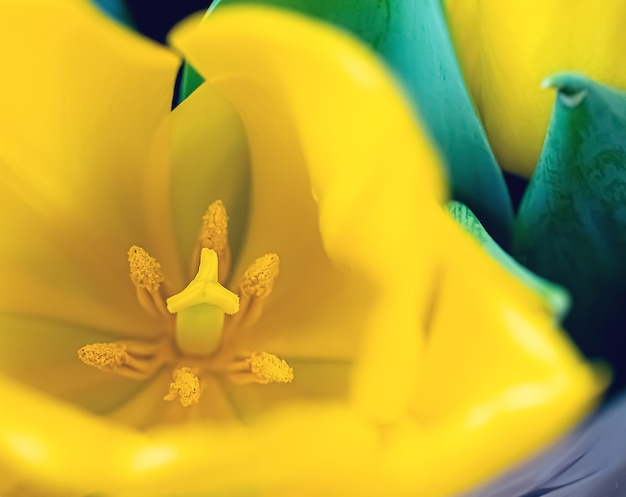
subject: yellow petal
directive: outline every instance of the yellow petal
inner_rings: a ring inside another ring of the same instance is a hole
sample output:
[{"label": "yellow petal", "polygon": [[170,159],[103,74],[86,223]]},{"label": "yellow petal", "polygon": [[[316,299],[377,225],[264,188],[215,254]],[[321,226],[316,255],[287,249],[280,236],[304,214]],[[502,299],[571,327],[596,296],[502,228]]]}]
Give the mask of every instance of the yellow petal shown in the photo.
[{"label": "yellow petal", "polygon": [[[0,7],[0,30],[5,48],[0,55],[2,66],[11,68],[11,77],[1,78],[0,90],[5,97],[0,124],[0,197],[0,219],[4,230],[0,245],[0,271],[4,276],[0,294],[0,312],[27,313],[83,325],[97,322],[102,328],[128,335],[154,335],[154,324],[143,318],[128,278],[126,252],[133,243],[153,247],[143,206],[143,174],[149,146],[158,125],[169,111],[178,59],[164,49],[139,38],[105,18],[86,1],[3,1]],[[162,259],[156,246],[154,255],[167,267],[171,262]]]},{"label": "yellow petal", "polygon": [[50,492],[65,490],[64,496],[76,492],[112,495],[159,496],[194,494],[224,494],[245,488],[267,487],[296,489],[308,486],[318,488],[319,474],[324,473],[322,488],[334,489],[373,455],[376,445],[374,432],[346,409],[332,404],[293,405],[274,412],[249,427],[220,424],[183,425],[172,428],[165,427],[141,433],[124,429],[28,391],[21,386],[0,377],[0,391],[11,400],[11,408],[0,411],[0,461],[24,481]]},{"label": "yellow petal", "polygon": [[[260,8],[232,8],[211,15],[198,29],[173,40],[203,77],[229,97],[241,115],[249,139],[252,164],[252,206],[246,243],[236,274],[241,274],[247,264],[263,253],[276,252],[281,259],[281,273],[266,306],[266,315],[251,333],[250,341],[263,341],[264,350],[289,357],[351,358],[360,345],[362,352],[355,396],[369,414],[387,419],[404,409],[415,377],[419,343],[419,328],[435,244],[420,243],[421,232],[432,230],[428,214],[444,191],[435,154],[420,134],[397,87],[370,53],[342,34],[296,16]],[[406,379],[394,388],[388,388],[390,377]]]},{"label": "yellow petal", "polygon": [[[464,234],[459,233],[451,239],[432,317],[421,372],[421,381],[414,398],[411,413],[424,431],[438,433],[432,442],[438,448],[429,454],[444,461],[448,472],[470,483],[477,482],[538,450],[560,436],[593,407],[598,395],[606,385],[607,377],[591,369],[560,330],[554,318],[545,314],[538,297],[504,271]],[[470,459],[461,454],[473,454]],[[487,456],[498,453],[497,458]]]},{"label": "yellow petal", "polygon": [[164,122],[151,151],[152,169],[146,179],[146,202],[155,222],[151,231],[166,244],[175,239],[177,252],[176,257],[183,272],[175,286],[183,287],[194,274],[187,274],[193,250],[202,222],[202,217],[210,204],[219,199],[224,203],[229,219],[229,241],[232,251],[236,254],[241,246],[245,232],[249,203],[250,183],[248,147],[244,130],[239,117],[231,104],[212,86],[204,84],[172,111],[169,118]]},{"label": "yellow petal", "polygon": [[626,4],[620,0],[603,1],[601,8],[591,2],[558,0],[548,2],[540,0],[516,0],[504,2],[497,0],[481,0],[467,1],[447,0],[446,2],[460,61],[495,153],[503,168],[524,176],[530,176],[534,170],[544,139],[554,100],[554,93],[541,90],[541,84],[548,76],[561,71],[578,71],[597,81],[622,89],[626,88],[626,70],[621,62],[623,58],[623,26],[626,19]]},{"label": "yellow petal", "polygon": [[0,319],[0,327],[2,331],[0,351],[0,372],[25,383],[32,387],[95,412],[102,413],[116,407],[133,395],[142,387],[141,383],[113,375],[105,374],[94,368],[89,368],[77,359],[77,350],[87,343],[111,341],[111,335],[94,329],[27,316],[1,314]]}]

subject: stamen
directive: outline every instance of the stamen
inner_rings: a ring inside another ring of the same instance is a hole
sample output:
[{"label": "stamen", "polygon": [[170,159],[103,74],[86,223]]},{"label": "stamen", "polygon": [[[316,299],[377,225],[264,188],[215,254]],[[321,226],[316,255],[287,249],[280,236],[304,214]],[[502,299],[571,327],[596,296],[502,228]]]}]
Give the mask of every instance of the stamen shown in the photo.
[{"label": "stamen", "polygon": [[255,260],[247,269],[239,285],[241,296],[240,311],[234,319],[233,324],[239,326],[250,327],[256,324],[262,313],[265,299],[269,296],[272,291],[274,283],[279,273],[279,259],[278,255],[274,253],[269,253]]},{"label": "stamen", "polygon": [[169,385],[169,393],[162,400],[170,401],[178,399],[183,407],[187,407],[194,404],[198,403],[202,392],[199,378],[191,368],[187,367],[183,367],[172,372],[174,381]]},{"label": "stamen", "polygon": [[225,314],[235,314],[239,309],[239,298],[220,284],[218,280],[218,257],[215,251],[204,248],[201,253],[200,265],[197,275],[183,291],[167,299],[167,309],[172,313],[176,313],[176,338],[178,347],[183,353],[196,356],[206,356],[211,354],[216,350],[221,338]]},{"label": "stamen", "polygon": [[293,381],[294,377],[293,370],[286,361],[273,354],[265,352],[253,352],[246,357],[238,359],[229,366],[228,371],[230,380],[237,384],[245,384],[256,383],[260,384],[277,383],[289,383]]},{"label": "stamen", "polygon": [[240,284],[240,289],[243,295],[259,298],[265,298],[271,293],[274,282],[279,273],[279,259],[277,254],[271,253],[263,256],[255,260],[247,269]]},{"label": "stamen", "polygon": [[205,248],[213,250],[217,253],[219,264],[218,274],[220,283],[224,283],[227,279],[231,264],[231,255],[228,240],[228,219],[226,210],[221,200],[215,200],[208,208],[202,219],[201,229],[192,259],[192,274],[196,270],[200,256],[201,250]]},{"label": "stamen", "polygon": [[170,351],[164,342],[156,342],[122,341],[124,342],[96,343],[83,346],[78,351],[78,357],[85,364],[101,370],[114,373],[128,378],[142,380],[150,377],[164,364],[172,359]]},{"label": "stamen", "polygon": [[161,293],[161,286],[165,279],[161,269],[160,263],[154,258],[149,255],[147,251],[138,246],[132,246],[128,252],[128,258],[130,269],[130,277],[135,287],[138,299],[143,308],[152,315],[168,315],[167,310],[165,306],[164,297]]},{"label": "stamen", "polygon": [[266,352],[254,352],[247,361],[250,366],[250,370],[254,376],[258,379],[260,383],[266,384],[271,382],[288,383],[292,382],[294,377],[293,370],[286,361],[281,359],[274,355]]},{"label": "stamen", "polygon": [[114,371],[127,363],[129,358],[126,345],[119,343],[96,343],[84,346],[78,350],[78,357],[83,363],[101,370],[107,370]]}]

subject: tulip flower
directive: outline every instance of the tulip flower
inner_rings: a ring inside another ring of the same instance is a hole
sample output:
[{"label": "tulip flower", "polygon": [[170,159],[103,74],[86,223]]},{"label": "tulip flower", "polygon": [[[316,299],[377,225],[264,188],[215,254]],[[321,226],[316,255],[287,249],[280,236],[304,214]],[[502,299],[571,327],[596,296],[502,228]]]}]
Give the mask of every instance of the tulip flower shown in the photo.
[{"label": "tulip flower", "polygon": [[320,495],[450,495],[485,481],[561,436],[590,410],[607,377],[584,362],[555,322],[553,302],[502,268],[451,219],[441,206],[447,195],[439,160],[394,80],[374,56],[351,37],[308,19],[267,8],[233,7],[210,15],[200,26],[177,31],[172,43],[206,81],[171,112],[169,107],[180,57],[119,27],[88,4],[71,0],[8,0],[0,3],[1,61],[15,75],[0,82],[6,99],[0,119],[1,216],[4,233],[0,246],[2,282],[0,349],[0,495]]}]

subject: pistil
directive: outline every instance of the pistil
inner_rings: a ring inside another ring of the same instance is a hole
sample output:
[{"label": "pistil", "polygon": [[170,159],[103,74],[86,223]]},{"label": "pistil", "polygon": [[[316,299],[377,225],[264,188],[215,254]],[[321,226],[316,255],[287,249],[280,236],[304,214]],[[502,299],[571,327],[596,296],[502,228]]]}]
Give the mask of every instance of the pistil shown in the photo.
[{"label": "pistil", "polygon": [[203,248],[201,252],[200,265],[197,275],[184,290],[166,300],[168,312],[176,313],[176,342],[179,350],[186,355],[195,356],[208,356],[215,352],[221,340],[225,314],[235,314],[239,309],[239,298],[220,284],[218,280],[218,256],[214,250]]}]

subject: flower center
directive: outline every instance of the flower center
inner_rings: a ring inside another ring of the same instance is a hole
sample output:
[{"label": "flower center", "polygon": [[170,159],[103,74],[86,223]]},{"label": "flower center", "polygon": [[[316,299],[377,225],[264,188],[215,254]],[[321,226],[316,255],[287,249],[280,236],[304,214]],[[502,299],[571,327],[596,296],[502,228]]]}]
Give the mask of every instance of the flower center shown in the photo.
[{"label": "flower center", "polygon": [[239,350],[233,344],[232,338],[242,329],[253,327],[263,312],[264,303],[271,293],[279,271],[279,257],[275,254],[267,254],[254,261],[245,272],[235,293],[224,286],[231,264],[226,211],[222,202],[218,200],[209,206],[204,216],[192,259],[192,267],[197,267],[197,274],[183,290],[175,294],[170,292],[159,262],[140,247],[134,246],[128,250],[130,278],[135,288],[138,302],[146,312],[171,324],[174,317],[175,325],[167,327],[172,333],[165,333],[153,342],[129,341],[89,344],[78,350],[78,357],[83,363],[104,371],[139,380],[146,380],[163,368],[171,367],[173,380],[168,392],[164,392],[164,401],[178,400],[182,406],[187,407],[200,402],[203,378],[209,375],[221,375],[236,384],[290,383],[293,379],[293,370],[285,361],[268,352]]}]

